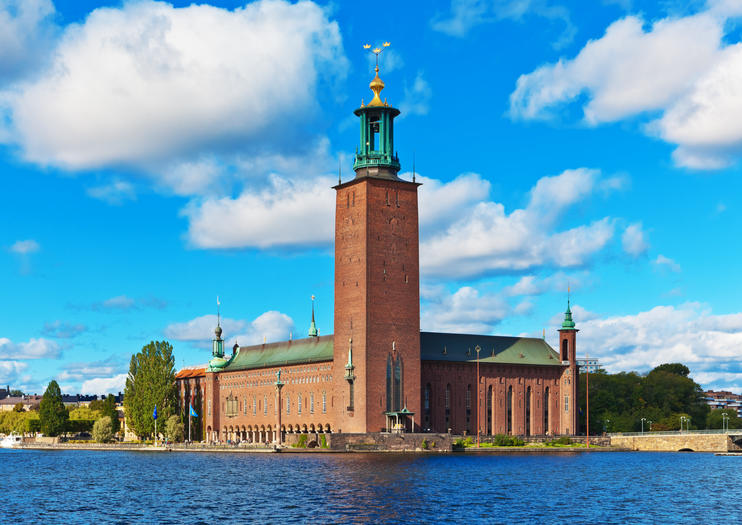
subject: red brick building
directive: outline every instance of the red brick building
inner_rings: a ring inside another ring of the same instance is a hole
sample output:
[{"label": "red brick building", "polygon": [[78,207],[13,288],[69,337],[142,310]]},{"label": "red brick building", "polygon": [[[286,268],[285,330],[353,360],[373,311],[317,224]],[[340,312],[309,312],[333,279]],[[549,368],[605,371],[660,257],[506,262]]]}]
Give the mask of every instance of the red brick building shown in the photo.
[{"label": "red brick building", "polygon": [[393,145],[393,124],[399,110],[382,101],[379,95],[384,86],[377,69],[372,83],[373,99],[353,112],[360,118],[360,143],[354,162],[355,178],[336,186],[334,335],[319,337],[314,326],[314,313],[308,338],[232,349],[232,356],[225,356],[221,327],[217,326],[210,361],[205,370],[178,373],[180,395],[197,390],[202,396],[199,413],[207,441],[239,440],[257,442],[283,442],[287,433],[422,431],[472,433],[529,435],[577,433],[577,397],[576,331],[569,307],[560,333],[560,350],[555,352],[543,339],[420,332],[418,201],[418,182],[399,179],[400,164]]}]

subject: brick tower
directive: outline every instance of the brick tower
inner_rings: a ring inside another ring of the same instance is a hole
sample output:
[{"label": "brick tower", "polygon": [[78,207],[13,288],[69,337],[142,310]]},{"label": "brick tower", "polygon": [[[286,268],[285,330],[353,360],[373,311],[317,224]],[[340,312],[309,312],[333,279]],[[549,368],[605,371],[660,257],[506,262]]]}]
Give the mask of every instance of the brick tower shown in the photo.
[{"label": "brick tower", "polygon": [[562,372],[560,389],[562,393],[561,400],[562,404],[560,410],[560,433],[574,435],[579,433],[579,421],[578,417],[579,409],[579,370],[576,357],[576,335],[578,331],[573,320],[569,300],[562,327],[559,331],[560,337],[559,348],[561,363],[568,366]]},{"label": "brick tower", "polygon": [[376,76],[369,85],[374,94],[372,101],[353,111],[360,119],[360,144],[354,161],[355,179],[336,185],[334,357],[334,409],[341,432],[377,432],[396,422],[413,431],[411,414],[420,415],[420,384],[419,242],[417,192],[419,184],[398,179],[400,164],[393,145],[393,120],[400,112],[379,97],[384,85],[378,74],[378,54],[382,49],[374,49],[377,56]]}]

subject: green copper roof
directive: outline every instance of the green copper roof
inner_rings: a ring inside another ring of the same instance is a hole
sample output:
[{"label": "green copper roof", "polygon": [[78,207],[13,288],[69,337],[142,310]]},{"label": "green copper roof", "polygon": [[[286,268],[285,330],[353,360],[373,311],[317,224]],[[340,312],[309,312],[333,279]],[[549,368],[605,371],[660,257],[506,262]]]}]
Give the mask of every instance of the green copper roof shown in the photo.
[{"label": "green copper roof", "polygon": [[244,347],[240,347],[237,353],[228,365],[224,367],[222,371],[229,371],[295,364],[329,361],[333,360],[333,346],[334,336],[330,335],[267,344]]},{"label": "green copper roof", "polygon": [[542,338],[532,338],[497,336],[421,332],[421,359],[427,361],[477,362],[476,346],[480,347],[480,362],[485,363],[535,365],[560,366],[559,356]]},{"label": "green copper roof", "polygon": [[571,330],[575,329],[575,322],[573,321],[570,306],[568,300],[568,305],[567,309],[565,313],[565,318],[562,324],[562,329],[567,330]]}]

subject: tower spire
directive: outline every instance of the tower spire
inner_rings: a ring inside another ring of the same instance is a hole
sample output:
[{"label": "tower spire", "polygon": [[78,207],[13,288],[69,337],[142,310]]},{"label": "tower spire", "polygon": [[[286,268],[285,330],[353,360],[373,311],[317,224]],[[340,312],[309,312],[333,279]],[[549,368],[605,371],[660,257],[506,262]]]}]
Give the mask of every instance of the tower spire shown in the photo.
[{"label": "tower spire", "polygon": [[569,330],[575,330],[575,323],[572,318],[572,314],[570,304],[570,288],[568,284],[568,300],[567,309],[565,312],[565,318],[562,324],[562,329]]},{"label": "tower spire", "polygon": [[318,332],[315,321],[314,305],[315,297],[314,295],[311,296],[312,304],[312,312],[311,323],[308,334],[309,337],[316,337],[318,336]]}]

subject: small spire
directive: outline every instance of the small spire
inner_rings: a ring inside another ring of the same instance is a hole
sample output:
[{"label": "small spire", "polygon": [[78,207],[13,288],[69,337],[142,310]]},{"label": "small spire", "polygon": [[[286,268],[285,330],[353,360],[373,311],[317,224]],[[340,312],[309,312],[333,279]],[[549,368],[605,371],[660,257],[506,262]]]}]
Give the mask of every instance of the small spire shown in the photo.
[{"label": "small spire", "polygon": [[218,295],[217,298],[217,326],[215,329],[216,341],[221,341],[222,329],[220,325],[220,303]]},{"label": "small spire", "polygon": [[562,324],[562,329],[571,330],[575,330],[575,323],[572,318],[572,314],[570,304],[570,291],[568,285],[568,300],[567,309],[565,312],[565,318]]},{"label": "small spire", "polygon": [[412,169],[413,173],[412,181],[414,182],[416,181],[415,162],[415,153],[413,150],[413,165]]},{"label": "small spire", "polygon": [[342,182],[341,181],[341,160],[339,155],[338,162],[338,184],[339,186]]},{"label": "small spire", "polygon": [[318,332],[315,321],[314,305],[315,297],[314,295],[311,296],[312,304],[312,312],[311,323],[310,328],[308,334],[309,337],[318,337]]}]

